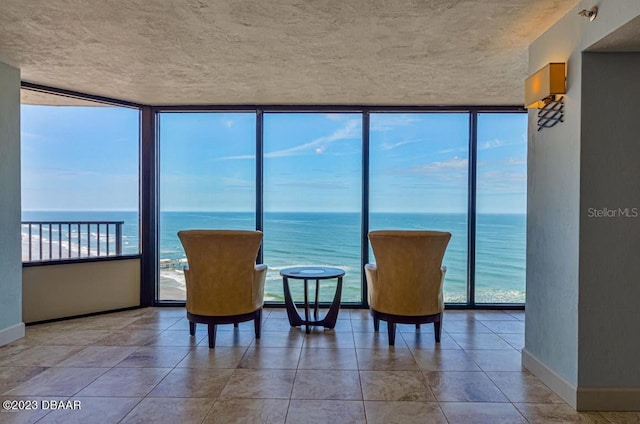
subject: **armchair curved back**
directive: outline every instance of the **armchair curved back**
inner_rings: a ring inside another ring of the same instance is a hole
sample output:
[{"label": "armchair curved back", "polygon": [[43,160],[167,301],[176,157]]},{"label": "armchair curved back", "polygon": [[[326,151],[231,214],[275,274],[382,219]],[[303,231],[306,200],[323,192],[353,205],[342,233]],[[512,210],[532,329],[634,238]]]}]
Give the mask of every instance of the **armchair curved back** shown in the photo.
[{"label": "armchair curved back", "polygon": [[452,233],[435,231],[396,231],[373,231],[368,234],[376,260],[375,272],[366,269],[370,307],[379,312],[396,315],[419,316],[436,314],[442,312],[444,308],[443,291],[444,273],[442,269],[442,261]]},{"label": "armchair curved back", "polygon": [[236,315],[254,312],[262,307],[264,290],[264,272],[258,272],[255,262],[263,235],[261,231],[223,230],[186,230],[178,232],[178,236],[184,248],[189,266],[185,271],[187,301],[186,305],[187,311],[194,314],[209,316],[219,316]]}]

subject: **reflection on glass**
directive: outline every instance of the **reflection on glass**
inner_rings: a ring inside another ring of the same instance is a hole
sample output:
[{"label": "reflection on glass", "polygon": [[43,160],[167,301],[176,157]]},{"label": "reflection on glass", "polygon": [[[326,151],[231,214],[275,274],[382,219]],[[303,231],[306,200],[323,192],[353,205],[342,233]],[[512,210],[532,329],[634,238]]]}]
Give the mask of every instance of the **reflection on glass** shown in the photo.
[{"label": "reflection on glass", "polygon": [[[370,146],[370,229],[438,230],[451,232],[452,236],[443,263],[447,268],[445,283],[445,301],[455,303],[467,302],[467,219],[468,185],[468,114],[421,113],[409,114],[371,113]],[[376,261],[370,250],[370,262]]]},{"label": "reflection on glass", "polygon": [[488,113],[478,115],[477,215],[476,250],[476,303],[525,303],[526,240],[526,222],[527,146],[526,142],[527,122],[527,115],[522,113]]},{"label": "reflection on glass", "polygon": [[[284,301],[280,270],[286,267],[302,265],[333,266],[346,270],[342,296],[342,302],[361,302],[361,279],[360,262],[362,127],[360,114],[280,113],[264,114],[264,261],[269,267],[265,292],[265,301]],[[321,281],[320,300],[329,302],[334,296],[335,280]],[[292,281],[292,291],[295,301],[302,299],[302,281]]]},{"label": "reflection on glass", "polygon": [[139,173],[139,109],[111,106],[49,94],[40,93],[34,98],[28,90],[23,90],[23,97],[33,101],[21,105],[21,121],[22,253],[23,261],[55,260],[102,256],[113,256],[139,253],[139,224],[138,201]]},{"label": "reflection on glass", "polygon": [[160,120],[160,239],[159,255],[160,261],[159,300],[185,300],[185,286],[183,269],[186,265],[186,257],[177,235],[177,231],[189,229],[255,229],[255,113],[161,113]]}]

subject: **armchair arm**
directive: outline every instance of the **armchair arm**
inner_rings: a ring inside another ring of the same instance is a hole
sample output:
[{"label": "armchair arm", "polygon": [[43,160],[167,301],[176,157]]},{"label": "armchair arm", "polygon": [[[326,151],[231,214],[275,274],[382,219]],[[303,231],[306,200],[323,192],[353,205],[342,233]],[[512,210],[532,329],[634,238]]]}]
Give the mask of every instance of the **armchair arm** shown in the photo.
[{"label": "armchair arm", "polygon": [[256,264],[254,268],[254,274],[256,278],[256,279],[261,278],[264,280],[266,277],[267,265],[265,264]]},{"label": "armchair arm", "polygon": [[187,289],[190,283],[190,270],[188,266],[184,268],[183,269],[183,270],[185,278],[185,284],[186,308],[187,310],[191,310],[192,305],[192,301],[191,296],[192,295],[191,291]]},{"label": "armchair arm", "polygon": [[442,266],[441,269],[441,280],[439,298],[439,303],[442,311],[443,309],[444,311],[444,292],[443,294],[444,288],[444,282],[447,270],[447,266]]},{"label": "armchair arm", "polygon": [[368,282],[369,280],[373,286],[377,286],[377,265],[375,264],[368,263],[364,265],[365,273]]},{"label": "armchair arm", "polygon": [[364,267],[367,285],[368,291],[368,302],[370,306],[375,303],[377,296],[376,288],[378,284],[377,283],[377,265],[374,263],[367,263]]},{"label": "armchair arm", "polygon": [[266,264],[257,264],[254,268],[254,283],[252,292],[253,294],[253,303],[256,308],[261,308],[263,304],[264,291],[264,287],[268,268]]}]

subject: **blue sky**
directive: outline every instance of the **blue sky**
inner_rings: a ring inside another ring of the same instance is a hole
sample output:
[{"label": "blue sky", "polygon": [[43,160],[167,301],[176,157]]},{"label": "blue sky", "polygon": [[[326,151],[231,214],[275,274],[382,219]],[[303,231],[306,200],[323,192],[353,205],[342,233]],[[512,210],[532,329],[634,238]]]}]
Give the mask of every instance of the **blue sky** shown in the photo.
[{"label": "blue sky", "polygon": [[24,210],[135,210],[138,204],[138,164],[139,112],[134,109],[106,107],[35,106],[23,105],[21,109],[21,128],[22,206]]},{"label": "blue sky", "polygon": [[[22,106],[22,125],[23,209],[28,210],[136,210],[138,196],[138,111],[123,108]],[[468,114],[371,114],[370,170],[370,204],[372,212],[467,212]],[[264,115],[264,199],[266,211],[359,211],[361,199],[362,126],[360,114],[291,113],[269,113]],[[164,211],[253,211],[255,207],[255,115],[251,113],[166,113],[161,116],[160,128],[161,166],[161,206]],[[526,209],[526,114],[481,114],[479,118],[478,149],[478,212],[524,213]]]}]

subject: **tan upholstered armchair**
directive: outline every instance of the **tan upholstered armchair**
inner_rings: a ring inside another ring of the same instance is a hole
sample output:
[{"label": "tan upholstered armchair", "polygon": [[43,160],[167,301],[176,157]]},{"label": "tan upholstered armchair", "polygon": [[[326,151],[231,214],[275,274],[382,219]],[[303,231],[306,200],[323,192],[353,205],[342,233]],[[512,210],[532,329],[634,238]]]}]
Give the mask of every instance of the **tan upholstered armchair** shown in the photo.
[{"label": "tan upholstered armchair", "polygon": [[389,345],[394,345],[396,323],[415,324],[417,328],[422,323],[434,323],[436,343],[440,342],[442,318],[444,308],[443,287],[446,268],[442,267],[443,256],[451,236],[449,232],[427,231],[371,231],[369,237],[376,260],[376,264],[365,264],[365,271],[367,282],[370,311],[374,321],[374,330],[378,332],[380,319],[386,321],[388,327]]},{"label": "tan upholstered armchair", "polygon": [[264,289],[267,267],[264,263],[256,266],[255,262],[262,239],[262,231],[222,230],[189,230],[177,232],[186,253],[189,266],[185,271],[186,287],[186,307],[191,336],[195,334],[196,323],[208,324],[209,348],[215,348],[216,324],[233,324],[237,327],[239,322],[254,320],[255,334],[256,338],[260,338],[261,323]]}]

